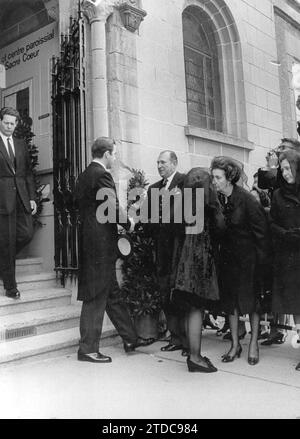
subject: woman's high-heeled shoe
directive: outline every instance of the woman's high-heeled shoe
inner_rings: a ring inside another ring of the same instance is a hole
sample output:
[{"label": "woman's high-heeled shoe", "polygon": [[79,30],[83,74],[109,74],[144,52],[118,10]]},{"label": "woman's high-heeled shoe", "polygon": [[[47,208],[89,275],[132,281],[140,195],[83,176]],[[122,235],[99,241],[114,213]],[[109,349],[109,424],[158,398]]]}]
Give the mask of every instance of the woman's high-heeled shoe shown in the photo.
[{"label": "woman's high-heeled shoe", "polygon": [[218,369],[214,366],[213,365],[207,357],[204,357],[204,359],[207,365],[207,367],[201,365],[193,362],[193,360],[192,362],[188,356],[187,360],[187,364],[189,372],[199,372],[210,373],[218,371],[216,370]]},{"label": "woman's high-heeled shoe", "polygon": [[240,358],[242,352],[242,348],[240,344],[236,350],[236,353],[233,355],[229,355],[229,353],[223,355],[222,358],[222,362],[226,362],[225,363],[234,361],[235,357]]},{"label": "woman's high-heeled shoe", "polygon": [[248,353],[248,364],[250,365],[254,365],[258,364],[259,360],[259,353],[258,344],[257,347],[257,356],[250,356]]}]

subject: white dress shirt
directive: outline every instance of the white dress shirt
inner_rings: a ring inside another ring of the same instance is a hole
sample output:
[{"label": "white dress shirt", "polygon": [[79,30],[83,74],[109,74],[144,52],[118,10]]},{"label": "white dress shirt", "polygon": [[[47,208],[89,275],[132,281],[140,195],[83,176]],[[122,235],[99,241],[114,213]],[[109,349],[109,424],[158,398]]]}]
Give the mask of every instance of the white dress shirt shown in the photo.
[{"label": "white dress shirt", "polygon": [[170,175],[167,179],[167,183],[165,187],[166,191],[167,190],[169,189],[169,185],[170,186],[175,174],[176,174],[176,170],[174,173]]},{"label": "white dress shirt", "polygon": [[5,136],[1,131],[0,133],[1,137],[8,153],[9,157],[10,157],[9,151],[8,148],[7,139],[9,138],[10,143],[14,154],[15,156],[15,151],[14,142],[12,137],[9,137]]},{"label": "white dress shirt", "polygon": [[100,162],[100,159],[95,158],[91,161],[98,164],[102,166],[105,170],[105,171],[109,172],[109,171],[106,167],[102,162],[101,160]]}]

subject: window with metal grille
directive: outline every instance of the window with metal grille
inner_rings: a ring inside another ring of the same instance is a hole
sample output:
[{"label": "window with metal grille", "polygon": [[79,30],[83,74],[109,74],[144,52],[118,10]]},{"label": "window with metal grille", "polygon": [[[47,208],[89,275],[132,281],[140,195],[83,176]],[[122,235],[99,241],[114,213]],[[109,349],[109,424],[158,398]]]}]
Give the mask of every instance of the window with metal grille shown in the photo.
[{"label": "window with metal grille", "polygon": [[208,16],[198,8],[194,7],[188,7],[183,13],[183,30],[184,52],[186,84],[188,124],[211,130],[222,131],[222,116],[218,54],[217,45],[214,36],[213,29]]}]

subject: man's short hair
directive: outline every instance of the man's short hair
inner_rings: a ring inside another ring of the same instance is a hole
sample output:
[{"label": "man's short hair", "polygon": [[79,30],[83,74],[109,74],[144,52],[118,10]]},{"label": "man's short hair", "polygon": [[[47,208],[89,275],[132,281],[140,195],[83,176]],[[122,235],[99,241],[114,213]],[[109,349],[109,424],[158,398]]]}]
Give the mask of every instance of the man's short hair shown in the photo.
[{"label": "man's short hair", "polygon": [[115,141],[113,139],[106,137],[99,137],[93,142],[92,149],[91,147],[92,158],[102,158],[105,153],[105,152],[109,151],[111,154],[113,150],[115,145]]},{"label": "man's short hair", "polygon": [[282,140],[281,138],[281,143],[285,143],[287,142],[291,144],[295,150],[296,150],[300,151],[300,142],[295,138],[283,138]]},{"label": "man's short hair", "polygon": [[161,155],[165,153],[169,153],[170,161],[176,165],[178,164],[178,160],[177,156],[175,152],[171,150],[165,150],[160,153],[160,155]]},{"label": "man's short hair", "polygon": [[19,121],[20,119],[20,115],[18,111],[15,108],[11,107],[3,107],[0,111],[0,120],[3,120],[4,116],[7,115],[16,117],[16,120]]}]

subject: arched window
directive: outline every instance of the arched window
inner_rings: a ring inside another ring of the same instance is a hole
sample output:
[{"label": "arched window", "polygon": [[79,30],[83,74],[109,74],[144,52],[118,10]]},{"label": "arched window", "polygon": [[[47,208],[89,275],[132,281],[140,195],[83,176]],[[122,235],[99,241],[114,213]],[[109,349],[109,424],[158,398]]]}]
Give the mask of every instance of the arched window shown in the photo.
[{"label": "arched window", "polygon": [[210,130],[219,131],[223,131],[222,114],[222,108],[220,88],[220,82],[217,46],[214,35],[214,31],[210,22],[208,15],[199,8],[191,6],[184,10],[183,15],[183,30],[184,52],[186,83],[188,122],[191,125]]}]

